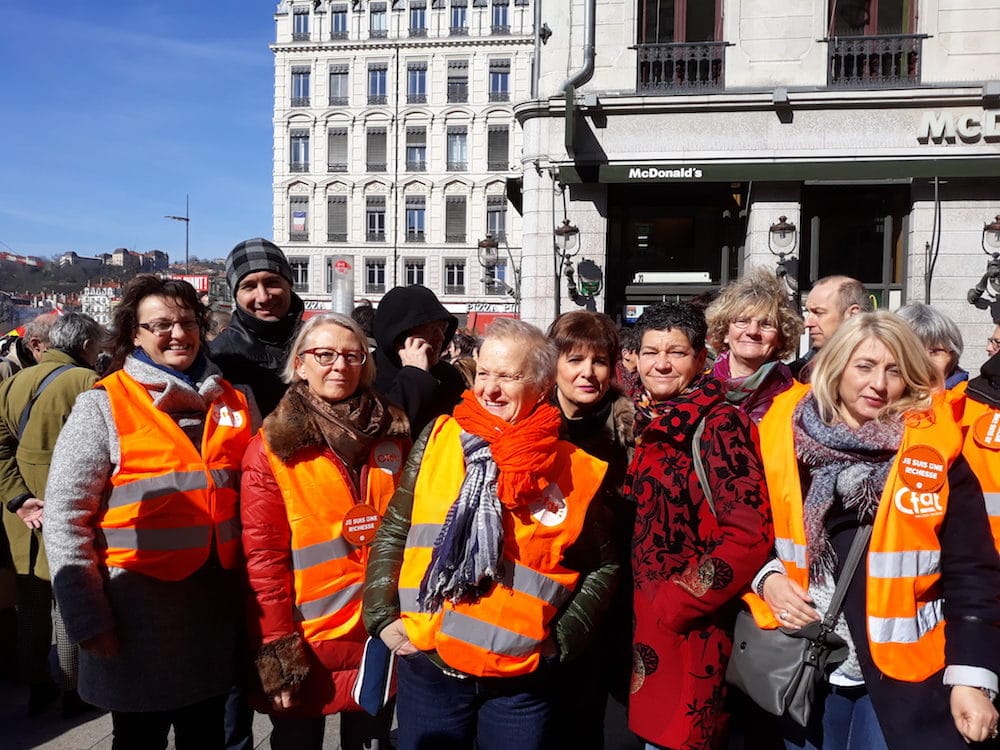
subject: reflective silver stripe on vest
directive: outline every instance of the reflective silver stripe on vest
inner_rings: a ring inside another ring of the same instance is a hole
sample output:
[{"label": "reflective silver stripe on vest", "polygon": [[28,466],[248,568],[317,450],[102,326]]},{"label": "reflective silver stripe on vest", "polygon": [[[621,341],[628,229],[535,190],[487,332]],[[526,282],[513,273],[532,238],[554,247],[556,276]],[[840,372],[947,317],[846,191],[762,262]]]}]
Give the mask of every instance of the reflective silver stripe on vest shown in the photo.
[{"label": "reflective silver stripe on vest", "polygon": [[868,616],[868,628],[871,643],[915,643],[923,636],[943,621],[943,599],[937,599],[920,607],[914,617],[887,618]]},{"label": "reflective silver stripe on vest", "polygon": [[292,550],[293,570],[302,570],[334,560],[346,558],[352,548],[342,537],[313,544],[298,550]]},{"label": "reflective silver stripe on vest", "polygon": [[356,583],[324,597],[297,605],[295,612],[298,621],[310,620],[325,616],[340,610],[354,601],[360,599],[363,583]]},{"label": "reflective silver stripe on vest", "polygon": [[[574,591],[532,569],[504,559],[505,574],[499,583],[519,592],[547,602],[558,608],[569,599]],[[419,589],[415,588],[400,588],[398,592],[401,611],[408,612],[418,612],[417,601]]]},{"label": "reflective silver stripe on vest", "polygon": [[868,556],[868,577],[884,579],[907,578],[936,574],[940,572],[940,550],[915,550],[913,551],[887,552],[870,552]]},{"label": "reflective silver stripe on vest", "polygon": [[211,536],[211,526],[204,525],[178,528],[142,528],[102,529],[109,548],[113,548],[152,551],[171,551],[202,548],[208,546]]},{"label": "reflective silver stripe on vest", "polygon": [[417,524],[411,525],[407,536],[406,543],[406,548],[425,547],[433,547],[441,528],[441,524],[431,524]]},{"label": "reflective silver stripe on vest", "polygon": [[216,487],[235,490],[239,491],[241,473],[239,469],[210,469],[210,473],[213,481]]},{"label": "reflective silver stripe on vest", "polygon": [[172,472],[157,476],[137,480],[113,488],[108,499],[108,508],[115,508],[174,493],[181,493],[208,489],[207,477],[203,471],[191,471],[189,472]]},{"label": "reflective silver stripe on vest", "polygon": [[497,625],[489,624],[464,614],[452,610],[445,612],[442,623],[441,632],[451,637],[471,644],[491,653],[515,657],[525,656],[537,650],[541,642]]},{"label": "reflective silver stripe on vest", "polygon": [[419,589],[415,588],[400,588],[398,592],[400,611],[405,612],[417,612],[417,600],[419,593]]},{"label": "reflective silver stripe on vest", "polygon": [[242,529],[239,517],[232,517],[216,524],[216,537],[218,544],[225,544],[240,539]]},{"label": "reflective silver stripe on vest", "polygon": [[1000,493],[988,492],[984,494],[987,513],[991,518],[996,518],[1000,517]]},{"label": "reflective silver stripe on vest", "polygon": [[797,567],[802,569],[806,568],[806,545],[795,544],[792,539],[779,537],[775,537],[775,549],[778,556],[782,561],[786,561],[792,563]]}]

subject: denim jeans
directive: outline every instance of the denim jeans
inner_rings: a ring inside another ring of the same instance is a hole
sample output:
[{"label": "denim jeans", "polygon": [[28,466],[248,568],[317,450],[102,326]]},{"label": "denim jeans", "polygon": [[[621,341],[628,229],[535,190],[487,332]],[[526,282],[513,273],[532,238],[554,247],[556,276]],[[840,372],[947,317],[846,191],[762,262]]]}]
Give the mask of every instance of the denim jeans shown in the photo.
[{"label": "denim jeans", "polygon": [[447,675],[424,654],[420,653],[397,660],[397,709],[398,731],[397,750],[471,750],[474,742],[478,750],[538,750],[555,746],[547,741],[546,734],[552,713],[551,681],[548,669],[543,666],[538,673],[522,677],[500,678],[458,678]]},{"label": "denim jeans", "polygon": [[864,687],[852,688],[843,688],[827,685],[819,695],[807,728],[802,727],[786,722],[785,741],[786,750],[888,750],[870,698]]}]

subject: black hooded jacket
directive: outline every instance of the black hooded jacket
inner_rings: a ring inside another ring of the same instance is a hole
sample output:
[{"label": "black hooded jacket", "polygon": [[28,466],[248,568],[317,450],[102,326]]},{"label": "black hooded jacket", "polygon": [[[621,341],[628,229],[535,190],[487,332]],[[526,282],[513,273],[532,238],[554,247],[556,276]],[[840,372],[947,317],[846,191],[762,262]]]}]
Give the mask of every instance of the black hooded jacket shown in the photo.
[{"label": "black hooded jacket", "polygon": [[209,344],[210,356],[230,383],[248,386],[254,395],[262,417],[266,417],[277,405],[288,386],[281,380],[281,372],[285,366],[288,350],[302,317],[304,306],[302,299],[292,292],[289,312],[279,321],[261,321],[236,304],[229,327]]},{"label": "black hooded jacket", "polygon": [[440,415],[449,414],[460,399],[465,385],[460,373],[447,362],[439,361],[427,371],[411,366],[402,366],[397,350],[411,329],[429,322],[444,321],[448,324],[443,347],[448,347],[457,327],[457,319],[446,310],[431,290],[421,286],[395,287],[389,291],[378,304],[374,321],[374,337],[377,344],[375,389],[405,411],[410,422],[412,436],[417,437],[426,425]]}]

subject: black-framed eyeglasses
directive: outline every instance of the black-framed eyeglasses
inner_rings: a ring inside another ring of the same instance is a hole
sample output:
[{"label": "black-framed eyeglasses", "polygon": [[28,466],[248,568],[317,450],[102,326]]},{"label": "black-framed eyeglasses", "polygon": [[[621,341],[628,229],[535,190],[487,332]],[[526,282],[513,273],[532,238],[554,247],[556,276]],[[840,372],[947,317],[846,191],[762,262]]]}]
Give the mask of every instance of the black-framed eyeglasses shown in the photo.
[{"label": "black-framed eyeglasses", "polygon": [[164,320],[155,320],[149,323],[138,323],[137,326],[143,329],[158,337],[163,337],[170,334],[175,326],[180,326],[184,332],[192,332],[199,329],[200,323],[196,318],[176,321]]},{"label": "black-framed eyeglasses", "polygon": [[335,364],[338,358],[342,357],[347,365],[351,367],[361,367],[367,362],[367,353],[362,351],[339,351],[331,349],[326,349],[314,348],[300,352],[298,356],[302,357],[307,354],[311,355],[318,364],[322,366],[327,366]]}]

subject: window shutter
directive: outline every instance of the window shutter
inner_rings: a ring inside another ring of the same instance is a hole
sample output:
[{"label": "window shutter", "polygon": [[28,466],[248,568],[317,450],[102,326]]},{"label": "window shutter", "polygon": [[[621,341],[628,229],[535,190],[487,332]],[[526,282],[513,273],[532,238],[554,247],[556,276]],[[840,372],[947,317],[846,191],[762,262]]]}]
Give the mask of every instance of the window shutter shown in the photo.
[{"label": "window shutter", "polygon": [[463,196],[450,196],[446,198],[446,206],[445,227],[446,241],[457,242],[464,242],[466,235],[466,198]]},{"label": "window shutter", "polygon": [[367,162],[369,169],[381,167],[382,172],[386,169],[387,158],[386,155],[386,128],[372,128],[367,131]]},{"label": "window shutter", "polygon": [[384,209],[386,205],[386,200],[385,196],[368,196],[366,199],[366,205],[368,209]]},{"label": "window shutter", "polygon": [[426,145],[426,129],[423,127],[406,127],[406,147],[422,147]]},{"label": "window shutter", "polygon": [[503,126],[489,126],[488,131],[488,138],[487,157],[489,169],[508,169],[509,165],[509,128],[505,125]]},{"label": "window shutter", "polygon": [[335,166],[343,166],[343,170],[338,169],[333,171],[346,171],[348,160],[348,132],[346,128],[339,128],[328,130],[328,164],[331,168]]},{"label": "window shutter", "polygon": [[509,58],[504,58],[502,59],[494,59],[489,61],[489,69],[490,73],[509,73],[511,65],[511,62]]},{"label": "window shutter", "polygon": [[346,196],[329,196],[327,204],[328,216],[328,241],[346,241],[347,237],[347,200]]}]

